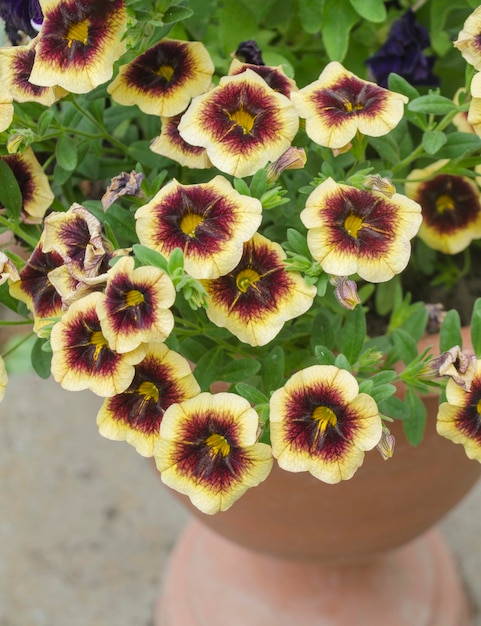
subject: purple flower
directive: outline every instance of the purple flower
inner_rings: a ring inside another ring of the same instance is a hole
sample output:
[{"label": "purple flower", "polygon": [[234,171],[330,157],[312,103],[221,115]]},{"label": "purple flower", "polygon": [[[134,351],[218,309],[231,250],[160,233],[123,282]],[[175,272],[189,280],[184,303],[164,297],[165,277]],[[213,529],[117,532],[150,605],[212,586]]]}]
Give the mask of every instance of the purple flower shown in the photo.
[{"label": "purple flower", "polygon": [[43,20],[43,16],[39,0],[0,0],[0,17],[5,21],[7,34],[12,44],[18,44],[22,40],[17,31],[22,31],[32,38],[36,35]]},{"label": "purple flower", "polygon": [[436,58],[424,55],[422,51],[430,46],[430,41],[427,29],[422,25],[416,22],[413,10],[408,10],[402,17],[394,22],[387,40],[376,54],[370,57],[366,62],[376,81],[381,87],[387,87],[388,75],[393,72],[401,76],[413,85],[435,86],[439,85],[439,78],[431,72]]}]

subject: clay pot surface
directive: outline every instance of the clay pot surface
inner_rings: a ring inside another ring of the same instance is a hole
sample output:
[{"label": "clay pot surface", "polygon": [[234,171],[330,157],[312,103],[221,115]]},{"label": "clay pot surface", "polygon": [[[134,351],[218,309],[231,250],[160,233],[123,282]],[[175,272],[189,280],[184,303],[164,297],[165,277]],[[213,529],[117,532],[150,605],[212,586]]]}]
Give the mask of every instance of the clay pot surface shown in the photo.
[{"label": "clay pot surface", "polygon": [[[414,448],[406,441],[400,420],[389,426],[396,439],[395,455],[386,462],[375,449],[367,453],[362,466],[352,479],[333,485],[322,483],[306,472],[292,473],[281,470],[276,464],[266,481],[251,489],[227,511],[213,516],[204,515],[190,505],[187,498],[180,496],[199,520],[220,535],[249,549],[280,557],[310,560],[326,563],[340,563],[360,559],[398,547],[415,538],[431,527],[462,499],[476,482],[481,472],[481,464],[467,459],[463,447],[436,435],[435,420],[438,404],[438,395],[423,396],[428,412],[428,420],[424,440],[420,446]],[[427,336],[423,343],[429,345],[437,346],[437,340]],[[469,331],[465,328],[465,345],[469,345]]]}]

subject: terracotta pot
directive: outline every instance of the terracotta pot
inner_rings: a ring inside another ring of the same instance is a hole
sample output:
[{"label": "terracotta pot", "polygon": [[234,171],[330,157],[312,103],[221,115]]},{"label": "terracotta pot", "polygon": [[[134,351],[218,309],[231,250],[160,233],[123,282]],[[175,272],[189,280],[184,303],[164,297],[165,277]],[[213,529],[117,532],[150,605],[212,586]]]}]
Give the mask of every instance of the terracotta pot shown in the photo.
[{"label": "terracotta pot", "polygon": [[[166,626],[267,625],[271,624],[330,625],[389,624],[393,626],[457,626],[468,623],[466,602],[454,564],[441,539],[428,534],[417,540],[459,501],[477,481],[481,471],[481,465],[466,458],[463,448],[437,435],[434,426],[438,397],[424,397],[429,416],[424,441],[417,449],[406,442],[400,422],[395,422],[391,430],[397,437],[394,457],[385,462],[376,450],[367,453],[363,465],[351,480],[334,485],[322,483],[306,473],[295,474],[282,471],[276,465],[266,481],[246,494],[225,513],[207,517],[186,503],[198,521],[185,534],[173,556],[157,623]],[[252,598],[262,596],[250,615],[242,613],[244,622],[229,611],[230,619],[207,619],[209,601],[222,615],[223,597],[231,597],[234,589],[243,589]],[[322,609],[318,596],[314,604],[305,597],[314,580],[318,581],[317,592],[329,590]],[[358,612],[361,601],[364,622],[348,610],[347,597],[355,598]],[[174,605],[191,606],[191,614],[176,614]],[[191,583],[188,594],[182,592],[185,567]],[[293,612],[283,612],[275,606],[290,605]],[[304,622],[299,619],[300,605],[307,611]],[[409,605],[414,611],[403,618],[403,609]],[[277,581],[274,589],[266,580],[269,575]],[[215,588],[211,588],[205,578],[207,570]],[[456,606],[447,607],[445,593]],[[293,600],[293,580],[299,602]],[[256,621],[260,609],[264,618]],[[444,617],[437,616],[441,606]]]}]

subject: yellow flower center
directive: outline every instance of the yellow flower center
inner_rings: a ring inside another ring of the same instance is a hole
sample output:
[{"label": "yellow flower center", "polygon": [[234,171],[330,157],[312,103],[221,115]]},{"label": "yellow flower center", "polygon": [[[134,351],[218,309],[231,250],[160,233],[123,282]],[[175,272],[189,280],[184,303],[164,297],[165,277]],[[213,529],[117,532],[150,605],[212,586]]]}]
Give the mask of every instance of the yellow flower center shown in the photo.
[{"label": "yellow flower center", "polygon": [[85,19],[81,21],[73,24],[69,28],[67,32],[66,38],[68,42],[68,47],[70,48],[73,42],[76,41],[86,46],[88,41],[88,21],[89,20]]},{"label": "yellow flower center", "polygon": [[174,73],[174,69],[172,66],[168,65],[161,65],[156,71],[155,73],[165,79],[167,82],[170,81]]},{"label": "yellow flower center", "polygon": [[451,211],[455,209],[455,202],[453,198],[447,194],[443,194],[438,197],[435,202],[437,211],[441,214],[447,211]]},{"label": "yellow flower center", "polygon": [[180,226],[183,233],[192,238],[195,238],[196,230],[199,225],[203,223],[203,217],[195,213],[189,212],[181,219]]},{"label": "yellow flower center", "polygon": [[125,303],[126,307],[131,307],[135,306],[144,302],[144,296],[140,291],[136,290],[131,290],[125,293]]},{"label": "yellow flower center", "polygon": [[210,453],[214,456],[221,454],[223,458],[229,455],[230,451],[230,446],[225,437],[217,433],[211,435],[207,438],[205,442],[210,449]]},{"label": "yellow flower center", "polygon": [[249,287],[256,283],[260,278],[260,274],[252,268],[246,268],[239,273],[236,278],[236,286],[241,292],[246,293]]},{"label": "yellow flower center", "polygon": [[101,331],[94,331],[90,337],[90,344],[95,346],[94,359],[97,360],[101,351],[103,347],[108,347],[108,343]]},{"label": "yellow flower center", "polygon": [[358,238],[358,234],[359,230],[363,227],[363,218],[355,214],[351,213],[346,218],[344,222],[344,227],[348,234],[349,235],[356,239]]},{"label": "yellow flower center", "polygon": [[244,109],[240,108],[232,113],[228,113],[229,119],[242,128],[244,134],[249,134],[253,129],[256,117]]},{"label": "yellow flower center", "polygon": [[362,104],[358,103],[353,104],[351,101],[345,101],[345,104],[344,104],[346,112],[350,113],[350,112],[359,110],[363,110],[364,106]]},{"label": "yellow flower center", "polygon": [[314,409],[312,416],[312,419],[317,422],[318,430],[322,433],[326,431],[329,426],[335,427],[337,423],[337,418],[333,410],[328,407],[324,406],[319,406]]},{"label": "yellow flower center", "polygon": [[138,393],[144,396],[146,400],[153,400],[156,404],[159,399],[159,391],[157,387],[153,383],[148,381],[143,381],[138,388]]}]

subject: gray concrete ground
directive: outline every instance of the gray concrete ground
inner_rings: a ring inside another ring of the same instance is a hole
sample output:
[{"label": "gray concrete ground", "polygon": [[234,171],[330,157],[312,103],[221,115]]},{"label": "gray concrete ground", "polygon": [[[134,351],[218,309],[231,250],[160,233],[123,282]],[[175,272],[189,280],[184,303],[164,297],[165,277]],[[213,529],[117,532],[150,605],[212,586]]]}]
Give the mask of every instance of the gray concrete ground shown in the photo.
[{"label": "gray concrete ground", "polygon": [[[88,392],[72,393],[64,391],[52,381],[43,381],[32,375],[16,375],[11,378],[4,402],[0,404],[0,626],[152,626],[153,606],[168,554],[187,517],[183,509],[163,486],[149,462],[124,443],[107,441],[98,434],[94,417],[101,400]],[[481,483],[440,526],[458,558],[475,606],[481,607],[481,532]]]}]

